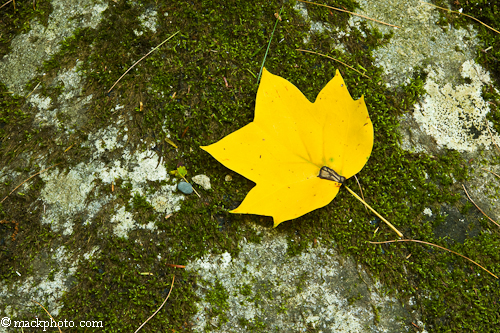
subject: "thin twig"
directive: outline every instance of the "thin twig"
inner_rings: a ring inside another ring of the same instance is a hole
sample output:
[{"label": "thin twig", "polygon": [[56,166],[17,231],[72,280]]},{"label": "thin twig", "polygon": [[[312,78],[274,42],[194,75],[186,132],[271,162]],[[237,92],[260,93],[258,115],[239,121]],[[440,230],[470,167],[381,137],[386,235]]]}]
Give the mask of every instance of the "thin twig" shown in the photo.
[{"label": "thin twig", "polygon": [[500,227],[500,225],[484,213],[475,203],[471,198],[468,193],[464,185],[462,184],[464,190],[466,194],[469,199],[481,213],[485,216],[491,221],[499,227]]},{"label": "thin twig", "polygon": [[281,19],[280,18],[282,13],[283,7],[281,7],[279,15],[276,19],[275,25],[272,32],[268,45],[266,51],[261,67],[260,71],[259,71],[257,83],[261,80],[260,79],[265,62],[270,46],[274,33],[278,23]]},{"label": "thin twig", "polygon": [[344,186],[354,197],[360,201],[369,209],[375,214],[389,226],[393,231],[397,233],[398,236],[402,238],[403,236],[403,234],[398,230],[388,221],[378,213],[371,207],[362,199],[354,192],[351,189],[344,185]]},{"label": "thin twig", "polygon": [[169,37],[157,46],[144,56],[135,63],[118,79],[108,91],[108,94],[120,80],[135,66],[141,61],[161,46],[166,42],[172,38],[178,33],[180,32],[180,30],[178,31]]},{"label": "thin twig", "polygon": [[497,174],[489,170],[482,168],[480,168],[486,171],[491,173],[499,178],[500,178],[500,175]]},{"label": "thin twig", "polygon": [[435,244],[423,241],[410,239],[403,239],[401,240],[394,240],[379,242],[373,242],[369,241],[369,243],[374,244],[381,244],[397,242],[414,242],[421,243],[429,245],[434,246],[452,253],[464,258],[468,260],[481,268],[497,279],[499,278],[494,274],[483,267],[476,262],[458,253],[448,249]]},{"label": "thin twig", "polygon": [[1,6],[0,5],[0,10],[2,8],[11,2],[13,1],[11,0],[10,0],[4,4]]},{"label": "thin twig", "polygon": [[26,182],[28,181],[35,176],[53,167],[62,163],[63,162],[52,165],[52,166],[38,172],[31,176],[20,184],[14,189],[1,201],[0,202],[1,203],[6,200],[6,198],[16,190],[22,185]]},{"label": "thin twig", "polygon": [[444,10],[461,15],[463,15],[472,19],[478,22],[488,28],[500,34],[500,32],[489,26],[477,19],[469,15],[456,11],[451,10],[446,8],[440,7],[430,3],[422,1],[419,2]]},{"label": "thin twig", "polygon": [[34,300],[31,300],[36,303],[45,310],[45,311],[56,324],[58,328],[60,333],[62,333],[62,332],[58,324],[51,315],[41,304]]},{"label": "thin twig", "polygon": [[360,17],[382,24],[397,28],[401,28],[401,27],[383,22],[360,14],[358,14],[345,10],[334,7],[329,6],[327,5],[315,3],[308,1],[302,0],[298,0],[298,1],[311,4],[325,7],[336,10],[342,12],[343,12]]},{"label": "thin twig", "polygon": [[494,139],[491,131],[488,124],[488,120],[485,117],[485,120],[486,126],[488,130],[493,143],[494,143],[494,144],[499,152],[500,152],[500,148],[499,148]]},{"label": "thin twig", "polygon": [[[355,178],[357,182],[358,186],[359,187],[362,199],[365,200],[364,197],[361,186],[360,185],[359,181],[356,175],[354,175]],[[366,206],[364,206],[365,210],[367,210]]]},{"label": "thin twig", "polygon": [[158,313],[168,299],[172,290],[174,283],[175,279],[175,275],[174,274],[170,290],[166,298],[157,310],[137,329],[134,333],[136,333],[152,318]]},{"label": "thin twig", "polygon": [[368,78],[369,79],[371,79],[372,78],[362,73],[351,66],[346,64],[345,63],[327,55],[322,54],[317,52],[301,49],[295,49],[298,51],[306,52],[318,55],[329,58],[330,59],[340,63],[349,68],[355,71],[361,75]]}]

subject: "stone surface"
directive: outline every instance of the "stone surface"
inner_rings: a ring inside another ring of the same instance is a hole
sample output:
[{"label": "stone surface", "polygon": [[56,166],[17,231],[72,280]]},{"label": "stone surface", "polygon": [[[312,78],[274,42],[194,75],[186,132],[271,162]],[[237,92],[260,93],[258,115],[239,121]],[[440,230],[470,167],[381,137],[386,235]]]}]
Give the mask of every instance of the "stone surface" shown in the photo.
[{"label": "stone surface", "polygon": [[[240,255],[234,258],[227,252],[220,255],[212,255],[195,261],[187,265],[188,270],[196,272],[202,279],[198,293],[201,298],[199,305],[200,310],[196,316],[194,330],[201,333],[206,328],[216,332],[252,331],[252,327],[266,325],[280,332],[308,332],[308,329],[315,329],[321,332],[399,332],[404,326],[404,322],[396,318],[408,318],[408,313],[395,298],[383,294],[380,283],[374,283],[366,272],[349,258],[341,258],[331,246],[319,242],[295,258],[287,256],[287,243],[285,238],[267,229],[259,228],[258,233],[264,235],[261,244],[242,242]],[[226,314],[228,320],[225,324],[221,318],[213,315],[214,306],[207,298],[206,291],[212,289],[217,284],[221,284],[227,290],[229,310]],[[376,314],[372,309],[378,309]]]}]

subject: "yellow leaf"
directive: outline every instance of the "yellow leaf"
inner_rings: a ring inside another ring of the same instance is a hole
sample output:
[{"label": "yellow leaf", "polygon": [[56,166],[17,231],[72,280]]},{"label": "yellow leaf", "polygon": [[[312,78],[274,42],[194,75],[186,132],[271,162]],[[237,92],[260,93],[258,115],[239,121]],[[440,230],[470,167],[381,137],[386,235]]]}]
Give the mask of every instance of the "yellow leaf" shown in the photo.
[{"label": "yellow leaf", "polygon": [[[339,72],[335,76],[322,90],[314,103],[309,102],[299,89],[285,79],[270,73],[264,69],[257,95],[254,121],[212,145],[201,147],[228,168],[251,180],[257,184],[248,194],[240,206],[231,212],[272,216],[275,228],[281,222],[296,218],[330,203],[337,194],[343,180],[351,177],[361,170],[369,158],[373,144],[373,127],[363,97],[355,102],[351,97]],[[323,176],[330,175],[338,181],[320,178],[320,169]]]}]

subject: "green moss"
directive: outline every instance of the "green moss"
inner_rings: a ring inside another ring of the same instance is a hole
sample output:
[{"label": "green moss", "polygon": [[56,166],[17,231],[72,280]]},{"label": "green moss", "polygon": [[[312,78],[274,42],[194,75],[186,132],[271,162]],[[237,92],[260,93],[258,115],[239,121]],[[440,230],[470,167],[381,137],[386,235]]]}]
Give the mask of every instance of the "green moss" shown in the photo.
[{"label": "green moss", "polygon": [[246,296],[250,296],[252,292],[252,289],[250,285],[246,284],[244,284],[243,286],[242,284],[240,291],[241,295]]},{"label": "green moss", "polygon": [[[228,301],[229,297],[229,294],[219,281],[215,281],[213,287],[206,292],[204,300],[211,305],[211,310],[208,319],[206,330],[212,330],[211,326],[215,326],[219,328],[228,321],[227,315],[224,313],[229,309],[229,305]],[[217,323],[215,325],[213,318],[215,318]]]},{"label": "green moss", "polygon": [[11,43],[14,37],[20,34],[29,32],[31,28],[30,21],[36,18],[43,26],[47,26],[49,16],[52,12],[52,4],[48,1],[30,3],[32,2],[17,1],[14,6],[13,2],[2,9],[2,23],[0,26],[0,59],[9,52]]},{"label": "green moss", "polygon": [[238,318],[238,323],[243,327],[249,331],[252,332],[266,332],[267,324],[266,326],[265,322],[258,318],[254,318],[251,320],[249,320],[245,318]]}]

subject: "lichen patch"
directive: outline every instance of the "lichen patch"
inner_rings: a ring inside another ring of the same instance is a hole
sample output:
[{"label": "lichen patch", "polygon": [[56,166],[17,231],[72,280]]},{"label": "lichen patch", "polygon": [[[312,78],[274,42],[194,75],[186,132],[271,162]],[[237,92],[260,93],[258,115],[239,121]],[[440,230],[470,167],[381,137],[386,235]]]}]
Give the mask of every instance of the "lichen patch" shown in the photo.
[{"label": "lichen patch", "polygon": [[[157,212],[169,214],[179,210],[183,196],[175,193],[175,185],[164,184],[156,191],[150,193],[147,181],[164,181],[169,179],[165,166],[159,163],[159,156],[151,150],[131,152],[125,148],[119,160],[113,160],[106,164],[101,161],[102,156],[124,147],[126,137],[119,138],[117,128],[110,126],[89,135],[89,141],[83,145],[92,148],[93,160],[89,163],[81,163],[66,172],[61,171],[56,168],[40,175],[46,183],[39,196],[45,206],[42,218],[42,223],[50,224],[53,230],[68,235],[73,234],[74,216],[83,212],[86,216],[85,226],[90,224],[93,217],[99,212],[101,208],[113,199],[113,195],[101,193],[95,188],[94,181],[98,180],[110,185],[118,180],[130,182],[132,195],[138,194],[144,196]],[[116,234],[123,238],[129,230],[134,229],[134,220],[124,212],[114,217],[113,223],[119,221],[124,224],[114,228]],[[93,191],[97,195],[89,202],[88,197]],[[154,230],[154,226],[147,226],[149,230]],[[121,207],[116,210],[120,212],[125,208]]]},{"label": "lichen patch", "polygon": [[454,76],[461,64],[465,61],[475,57],[477,43],[475,30],[471,27],[467,30],[448,27],[444,29],[435,23],[439,20],[439,11],[428,5],[409,0],[391,1],[369,1],[363,0],[358,2],[361,8],[357,13],[391,24],[399,26],[399,29],[366,20],[357,16],[352,16],[348,24],[353,27],[359,27],[362,21],[384,33],[394,33],[390,41],[373,52],[375,60],[374,64],[384,68],[388,86],[397,86],[409,82],[415,67],[423,67],[424,63],[432,63],[444,68],[448,82],[454,82]]},{"label": "lichen patch", "polygon": [[[476,151],[482,144],[487,150],[493,145],[486,124],[486,115],[490,109],[488,105],[481,96],[482,86],[490,82],[490,75],[470,59],[461,65],[461,73],[462,77],[470,80],[470,82],[454,86],[448,82],[443,86],[438,83],[445,77],[443,69],[428,67],[429,74],[424,87],[427,92],[422,103],[415,105],[414,118],[423,130],[435,139],[439,148],[446,147],[450,149],[455,149],[461,152],[468,151]],[[500,137],[495,133],[495,141],[500,143]],[[489,127],[493,129],[493,124],[488,121]]]}]

